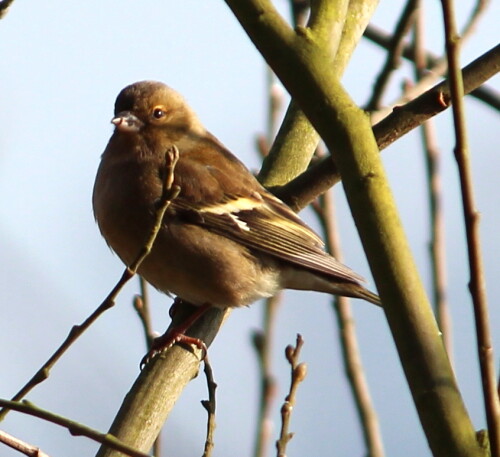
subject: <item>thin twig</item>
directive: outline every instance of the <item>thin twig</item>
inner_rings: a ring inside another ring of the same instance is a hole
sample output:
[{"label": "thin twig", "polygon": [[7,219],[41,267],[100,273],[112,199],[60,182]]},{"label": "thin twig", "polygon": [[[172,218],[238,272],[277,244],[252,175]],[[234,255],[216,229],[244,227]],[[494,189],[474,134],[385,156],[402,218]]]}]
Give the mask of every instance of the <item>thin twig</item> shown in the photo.
[{"label": "thin twig", "polygon": [[471,278],[469,286],[473,301],[476,329],[479,361],[483,388],[484,402],[489,433],[490,447],[492,457],[500,457],[500,403],[496,385],[495,363],[489,321],[479,228],[479,215],[475,204],[472,175],[467,137],[464,102],[463,97],[464,91],[459,59],[460,41],[456,27],[453,0],[442,0],[443,15],[445,28],[445,40],[449,66],[449,81],[453,104],[453,115],[455,130],[455,155],[460,177],[467,242],[469,265]]},{"label": "thin twig", "polygon": [[208,394],[209,394],[209,399],[201,402],[203,406],[206,410],[208,415],[207,424],[207,432],[204,450],[203,457],[211,457],[214,446],[214,433],[216,425],[215,417],[216,407],[216,391],[217,385],[214,380],[213,376],[213,372],[207,355],[205,355],[204,362],[204,372],[206,377]]},{"label": "thin twig", "polygon": [[393,71],[399,67],[401,58],[405,43],[404,41],[413,23],[418,0],[408,0],[395,27],[394,32],[390,39],[386,60],[375,81],[374,88],[370,99],[366,106],[367,111],[379,109],[383,95]]},{"label": "thin twig", "polygon": [[[367,380],[363,368],[360,351],[355,329],[354,318],[351,309],[351,302],[349,298],[339,296],[334,298],[332,303],[341,337],[340,341],[345,372],[349,380],[349,384],[356,407],[367,451],[367,457],[384,457],[384,452],[382,436],[376,411],[372,401]],[[343,257],[340,246],[339,232],[337,228],[333,192],[330,190],[323,195],[313,207],[318,217],[323,230],[328,251],[338,260],[343,263]]]},{"label": "thin twig", "polygon": [[[432,289],[433,303],[437,320],[450,361],[453,361],[452,324],[446,296],[446,258],[444,218],[442,202],[442,186],[440,170],[440,153],[437,144],[435,123],[431,119],[421,125],[421,136],[427,171],[427,184],[429,201],[430,221],[430,259],[432,274]],[[424,24],[423,5],[421,5],[417,12],[415,21],[413,46],[414,52],[415,79],[418,81],[425,73],[426,63],[424,37]]]},{"label": "thin twig", "polygon": [[[102,303],[86,320],[79,325],[74,325],[65,340],[54,353],[43,365],[18,393],[12,399],[12,401],[18,401],[25,397],[34,387],[48,378],[51,369],[60,358],[66,351],[104,312],[114,306],[116,297],[124,286],[135,274],[140,266],[151,250],[162,223],[163,217],[172,200],[177,196],[180,191],[179,186],[173,186],[173,175],[175,166],[179,157],[179,151],[175,145],[166,152],[165,163],[166,177],[164,183],[162,195],[159,204],[154,225],[148,238],[137,257],[132,264],[125,269],[120,279]],[[0,410],[0,422],[8,412],[7,408]]]},{"label": "thin twig", "polygon": [[288,442],[292,439],[294,434],[289,432],[289,428],[292,412],[296,402],[296,393],[299,385],[305,378],[307,374],[307,365],[304,363],[299,363],[299,357],[301,348],[304,342],[300,334],[298,333],[295,347],[288,345],[285,351],[285,356],[291,367],[291,380],[289,392],[285,399],[281,409],[281,417],[282,421],[280,433],[280,438],[276,441],[277,455],[279,457],[286,457],[286,449]]},{"label": "thin twig", "polygon": [[264,308],[264,312],[263,327],[262,331],[256,331],[253,335],[253,344],[257,354],[259,364],[260,382],[259,405],[256,433],[254,452],[254,457],[265,457],[268,446],[271,436],[271,426],[270,428],[272,407],[276,394],[276,381],[271,369],[272,361],[272,350],[274,338],[274,332],[277,312],[282,295],[278,294],[266,300]]},{"label": "thin twig", "polygon": [[85,425],[43,409],[38,407],[32,403],[25,400],[19,402],[0,399],[0,405],[5,409],[13,410],[39,418],[63,427],[67,429],[72,436],[84,436],[118,451],[132,457],[152,457],[148,455],[129,446],[114,436],[108,433],[102,433]]},{"label": "thin twig", "polygon": [[153,341],[155,337],[154,333],[152,329],[149,295],[147,289],[147,282],[141,277],[139,277],[140,285],[140,294],[135,296],[133,300],[133,306],[138,315],[140,322],[141,322],[146,343],[147,350],[150,350]]},{"label": "thin twig", "polygon": [[0,442],[24,454],[29,457],[51,457],[44,452],[38,447],[27,443],[1,430],[0,431]]}]

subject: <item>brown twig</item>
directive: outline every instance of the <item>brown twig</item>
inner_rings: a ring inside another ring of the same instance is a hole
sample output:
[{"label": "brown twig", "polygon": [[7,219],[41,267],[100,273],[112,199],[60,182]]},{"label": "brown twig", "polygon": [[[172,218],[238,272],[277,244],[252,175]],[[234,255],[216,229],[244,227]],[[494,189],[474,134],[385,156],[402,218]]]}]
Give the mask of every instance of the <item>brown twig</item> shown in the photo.
[{"label": "brown twig", "polygon": [[[54,353],[43,365],[28,382],[12,399],[12,401],[18,401],[25,397],[34,387],[48,378],[51,369],[60,358],[66,351],[104,312],[114,306],[116,297],[124,286],[135,274],[140,266],[151,250],[162,223],[163,217],[172,200],[177,196],[180,190],[177,186],[173,186],[173,175],[175,166],[179,156],[179,152],[176,146],[174,146],[166,152],[165,162],[166,176],[164,184],[162,196],[159,204],[154,225],[148,238],[145,244],[132,264],[125,269],[120,279],[99,307],[83,322],[79,325],[74,325],[65,340]],[[0,410],[0,421],[4,418],[8,411],[7,409]]]},{"label": "brown twig", "polygon": [[492,339],[489,327],[489,321],[479,229],[479,215],[476,207],[473,188],[473,182],[466,128],[465,111],[463,99],[464,91],[459,59],[460,41],[456,27],[453,0],[442,0],[443,15],[445,28],[445,40],[449,66],[449,79],[451,94],[453,102],[453,117],[455,129],[455,156],[459,172],[466,232],[469,264],[471,278],[469,285],[474,308],[479,361],[483,388],[484,402],[489,433],[490,447],[492,457],[500,457],[500,403],[496,387],[495,362],[493,352]]},{"label": "brown twig", "polygon": [[262,331],[256,331],[253,335],[253,344],[257,354],[259,364],[260,382],[259,405],[254,452],[254,457],[264,457],[266,453],[271,436],[270,424],[272,407],[276,394],[276,382],[271,367],[271,361],[274,331],[275,327],[276,315],[281,298],[281,293],[266,300],[264,310],[263,328]]},{"label": "brown twig", "polygon": [[[421,125],[421,136],[427,171],[427,182],[430,218],[430,259],[432,274],[432,289],[433,303],[437,320],[450,361],[453,360],[452,324],[446,296],[446,258],[444,217],[442,203],[442,186],[440,168],[440,153],[437,144],[435,124],[432,119]],[[416,16],[413,39],[415,75],[417,82],[422,78],[425,73],[426,62],[424,38],[424,24],[423,9],[419,8]]]},{"label": "brown twig", "polygon": [[147,291],[147,282],[141,277],[139,277],[140,283],[140,289],[141,293],[135,296],[133,300],[133,306],[138,316],[143,328],[144,338],[145,336],[147,350],[149,350],[155,337],[154,332],[152,329],[151,317],[149,305],[149,295]]},{"label": "brown twig", "polygon": [[67,429],[72,436],[84,436],[118,451],[126,455],[133,457],[152,457],[148,455],[129,446],[114,436],[108,433],[102,433],[82,424],[38,407],[32,403],[25,400],[21,401],[11,401],[0,398],[0,405],[5,409],[13,410],[39,418],[63,427]]},{"label": "brown twig", "polygon": [[[332,306],[335,313],[341,337],[340,341],[345,372],[349,380],[349,384],[360,422],[368,457],[384,457],[383,442],[376,411],[372,401],[367,380],[364,372],[357,338],[355,330],[354,317],[351,310],[351,301],[348,297],[335,296],[332,302]],[[328,251],[339,261],[344,262],[340,246],[340,241],[336,221],[334,200],[332,191],[327,191],[313,207],[318,217],[323,230]]]},{"label": "brown twig", "polygon": [[413,23],[418,2],[418,0],[408,0],[395,27],[394,32],[391,37],[387,49],[387,55],[386,60],[380,71],[375,81],[374,88],[371,97],[366,106],[367,111],[379,109],[383,95],[393,71],[397,69],[400,65],[401,57],[405,44],[405,38],[410,30]]},{"label": "brown twig", "polygon": [[289,428],[292,411],[296,402],[296,394],[299,384],[305,379],[307,372],[307,365],[304,363],[299,363],[299,357],[301,348],[304,342],[300,334],[298,333],[295,347],[288,345],[285,351],[285,356],[291,367],[291,380],[289,392],[286,397],[281,409],[281,417],[282,421],[281,425],[280,436],[276,443],[277,453],[277,457],[285,457],[287,444],[293,437],[293,433],[289,433]]},{"label": "brown twig", "polygon": [[214,433],[216,425],[215,419],[216,403],[216,391],[217,385],[214,380],[213,376],[213,372],[207,355],[205,355],[204,362],[204,371],[207,382],[207,388],[209,396],[209,399],[201,402],[203,406],[206,410],[208,415],[207,424],[207,432],[203,457],[211,457],[214,445]]},{"label": "brown twig", "polygon": [[51,457],[44,452],[38,447],[34,446],[23,441],[1,430],[0,431],[0,442],[24,454],[29,457]]}]

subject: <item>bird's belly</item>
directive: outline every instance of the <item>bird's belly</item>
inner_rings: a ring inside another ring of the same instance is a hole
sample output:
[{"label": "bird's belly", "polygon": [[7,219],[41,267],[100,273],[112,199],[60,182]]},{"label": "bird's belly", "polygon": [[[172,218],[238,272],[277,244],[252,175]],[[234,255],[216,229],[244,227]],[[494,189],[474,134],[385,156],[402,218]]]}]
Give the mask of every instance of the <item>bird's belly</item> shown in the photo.
[{"label": "bird's belly", "polygon": [[259,299],[274,295],[280,287],[279,271],[271,259],[255,258],[249,250],[239,244],[196,225],[171,223],[161,231],[150,254],[139,269],[139,273],[149,282],[161,291],[174,294],[195,305],[202,305],[207,303],[219,308],[246,306]]}]

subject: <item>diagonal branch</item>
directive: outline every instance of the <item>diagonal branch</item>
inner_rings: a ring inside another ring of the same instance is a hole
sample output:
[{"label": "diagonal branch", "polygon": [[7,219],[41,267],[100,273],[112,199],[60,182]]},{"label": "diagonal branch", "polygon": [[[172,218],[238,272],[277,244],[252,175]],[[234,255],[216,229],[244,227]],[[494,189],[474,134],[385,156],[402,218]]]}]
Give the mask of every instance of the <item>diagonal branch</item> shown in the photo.
[{"label": "diagonal branch", "polygon": [[0,406],[39,418],[61,426],[67,429],[72,436],[84,436],[110,447],[121,453],[120,455],[125,455],[133,457],[149,457],[149,455],[139,451],[121,441],[115,437],[109,434],[102,433],[89,427],[69,419],[38,407],[32,403],[25,400],[21,402],[0,399]]},{"label": "diagonal branch", "polygon": [[406,5],[396,26],[394,32],[390,38],[388,44],[386,61],[376,79],[371,97],[366,106],[367,112],[379,109],[384,91],[387,86],[391,74],[400,64],[400,58],[404,48],[405,43],[404,41],[414,21],[415,13],[418,4],[418,0],[409,0]]},{"label": "diagonal branch", "polygon": [[[381,151],[407,133],[419,126],[424,122],[448,108],[451,102],[450,88],[447,82],[443,81],[414,100],[396,109],[388,116],[372,128],[378,146]],[[340,177],[338,169],[331,157],[327,157],[311,167],[305,172],[281,188],[274,189],[275,193],[297,211],[305,207],[315,198],[340,181]],[[468,94],[500,71],[500,44],[493,48],[472,62],[463,69],[464,92]]]}]

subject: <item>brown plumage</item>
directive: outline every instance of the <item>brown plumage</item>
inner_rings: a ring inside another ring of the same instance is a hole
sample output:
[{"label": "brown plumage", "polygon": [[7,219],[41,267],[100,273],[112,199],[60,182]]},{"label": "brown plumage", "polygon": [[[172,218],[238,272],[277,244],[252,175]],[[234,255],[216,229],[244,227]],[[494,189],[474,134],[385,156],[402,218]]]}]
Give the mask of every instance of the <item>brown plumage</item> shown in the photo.
[{"label": "brown plumage", "polygon": [[360,284],[363,278],[324,252],[321,239],[282,202],[264,189],[243,164],[203,127],[195,114],[177,92],[160,82],[142,81],[131,85],[122,90],[116,101],[114,123],[116,127],[102,156],[94,187],[93,198],[94,213],[102,235],[127,266],[135,259],[150,232],[155,217],[156,205],[162,193],[164,154],[171,145],[177,146],[180,156],[174,171],[174,183],[180,187],[180,194],[169,207],[152,251],[138,271],[146,280],[163,292],[173,294],[196,305],[208,304],[222,308],[248,305],[259,298],[268,297],[285,288],[309,290],[360,298],[380,306],[379,298]]}]

